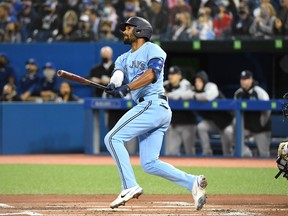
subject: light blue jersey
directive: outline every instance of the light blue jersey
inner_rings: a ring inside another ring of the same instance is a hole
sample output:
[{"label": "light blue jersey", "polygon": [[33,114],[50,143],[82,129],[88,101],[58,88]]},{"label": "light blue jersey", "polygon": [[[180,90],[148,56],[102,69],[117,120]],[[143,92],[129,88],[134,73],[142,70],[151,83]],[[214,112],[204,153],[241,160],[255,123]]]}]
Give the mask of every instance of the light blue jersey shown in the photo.
[{"label": "light blue jersey", "polygon": [[[152,59],[156,58],[163,59],[163,63],[166,59],[166,53],[157,45],[150,42],[146,42],[145,44],[141,46],[138,50],[134,51],[130,50],[118,57],[115,63],[115,70],[121,70],[124,74],[125,77],[128,81],[128,83],[135,81],[138,78],[148,69],[148,62]],[[139,98],[154,95],[163,95],[164,93],[163,83],[164,75],[163,77],[164,71],[161,67],[161,72],[156,82],[148,85],[142,88],[135,90],[131,91],[132,98],[136,103]]]}]

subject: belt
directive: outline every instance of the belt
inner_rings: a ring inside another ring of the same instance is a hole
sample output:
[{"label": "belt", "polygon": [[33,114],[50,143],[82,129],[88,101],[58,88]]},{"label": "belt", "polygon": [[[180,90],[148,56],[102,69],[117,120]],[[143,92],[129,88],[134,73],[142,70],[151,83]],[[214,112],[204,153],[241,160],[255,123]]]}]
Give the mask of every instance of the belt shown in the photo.
[{"label": "belt", "polygon": [[[158,95],[158,98],[161,99],[166,100],[167,102],[167,97],[164,95]],[[138,103],[145,101],[144,97],[140,97],[138,101],[140,102]]]}]

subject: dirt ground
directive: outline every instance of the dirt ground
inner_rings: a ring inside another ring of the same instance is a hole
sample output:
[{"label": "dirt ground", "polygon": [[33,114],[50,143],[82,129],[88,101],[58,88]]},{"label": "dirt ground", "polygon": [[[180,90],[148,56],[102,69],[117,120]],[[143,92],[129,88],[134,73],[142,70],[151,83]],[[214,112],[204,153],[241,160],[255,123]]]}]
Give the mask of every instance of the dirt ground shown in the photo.
[{"label": "dirt ground", "polygon": [[[192,196],[188,195],[144,195],[137,199],[130,200],[126,205],[113,210],[109,208],[109,203],[118,195],[0,195],[0,215],[50,215],[64,216],[71,215],[85,216],[96,215],[119,215],[138,216],[143,215],[158,216],[167,215],[171,216],[202,215],[225,215],[230,216],[255,215],[288,216],[288,196],[262,195],[208,195],[207,203],[201,211],[194,210]],[[79,155],[28,155],[6,156],[0,156],[0,164],[98,164],[114,164],[110,156],[99,156]],[[204,158],[172,158],[164,157],[162,159],[176,166],[180,166],[237,167],[275,167],[275,159],[260,159]],[[135,165],[139,164],[139,158],[136,156],[131,158],[131,162]]]}]

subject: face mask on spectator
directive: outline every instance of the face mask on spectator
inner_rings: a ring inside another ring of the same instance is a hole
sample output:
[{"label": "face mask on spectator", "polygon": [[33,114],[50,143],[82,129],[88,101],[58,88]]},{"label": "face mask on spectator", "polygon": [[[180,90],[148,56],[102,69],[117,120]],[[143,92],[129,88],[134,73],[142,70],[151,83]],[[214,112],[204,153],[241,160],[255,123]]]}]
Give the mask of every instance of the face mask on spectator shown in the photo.
[{"label": "face mask on spectator", "polygon": [[109,59],[105,57],[102,58],[102,63],[108,63]]},{"label": "face mask on spectator", "polygon": [[44,69],[43,73],[44,77],[48,79],[48,80],[52,80],[55,74],[55,71],[54,70],[50,68],[45,68],[47,69]]}]

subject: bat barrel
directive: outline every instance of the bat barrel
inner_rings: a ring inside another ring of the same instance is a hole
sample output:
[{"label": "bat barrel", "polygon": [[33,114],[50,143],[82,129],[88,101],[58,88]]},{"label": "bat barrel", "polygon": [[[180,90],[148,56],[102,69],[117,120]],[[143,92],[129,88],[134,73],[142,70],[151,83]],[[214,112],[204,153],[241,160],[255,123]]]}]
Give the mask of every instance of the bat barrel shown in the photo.
[{"label": "bat barrel", "polygon": [[61,77],[63,75],[64,71],[62,70],[58,70],[57,72],[57,76]]}]

